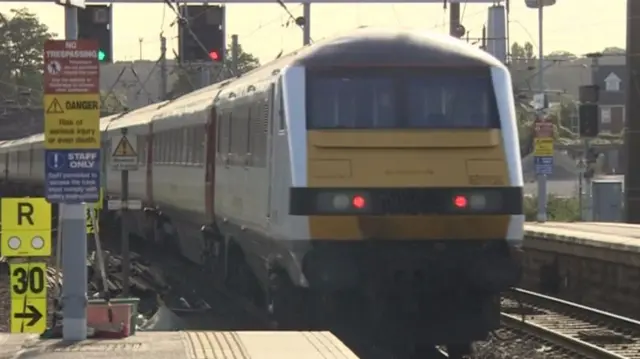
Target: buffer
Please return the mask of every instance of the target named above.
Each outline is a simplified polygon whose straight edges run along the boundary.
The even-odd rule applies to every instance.
[[[54,98],[50,105],[49,106],[46,111],[47,114],[60,114],[64,113],[64,111],[60,103],[57,98]]]
[[[130,142],[127,138],[126,136],[122,136],[116,148],[112,153],[112,157],[132,157],[137,156],[136,151],[133,147]]]

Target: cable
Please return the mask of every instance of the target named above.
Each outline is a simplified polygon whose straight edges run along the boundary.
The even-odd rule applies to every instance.
[[[305,22],[309,20],[302,17],[298,17],[296,18],[290,11],[286,5],[282,0],[276,0],[277,3],[282,7],[289,17],[289,18],[286,24],[287,27],[292,22],[298,26],[301,30],[305,31],[304,27],[304,23],[300,23],[302,22],[301,20],[305,21]],[[310,36],[310,42],[313,43],[315,42]]]
[[[266,27],[279,21],[281,21],[282,15],[279,15],[275,17],[260,25],[246,35],[243,36],[243,39],[247,39],[254,35],[261,30]],[[298,5],[301,6],[303,5]]]
[[[190,25],[188,19],[183,16],[174,5],[171,0],[164,0],[165,5],[173,11],[176,16],[176,20],[171,25],[175,24],[177,22],[179,27],[187,30],[189,34],[192,38],[197,44],[200,49],[206,54],[213,64],[217,64],[217,62],[213,59],[209,57],[209,53],[206,48],[196,34],[195,34]],[[220,77],[225,70],[229,72],[233,76],[240,76],[234,73],[232,69],[228,68],[226,61],[223,58],[222,65],[217,74],[214,76],[216,79]],[[176,58],[180,58],[175,52]]]
[[[460,17],[460,20],[461,24],[464,19],[465,13],[467,6],[468,3],[466,1],[463,6],[462,13]]]
[[[163,35],[164,33],[164,26],[166,18],[166,6],[163,6],[162,9],[161,21],[160,26],[160,35]]]
[[[181,28],[187,30],[189,34],[197,44],[199,48],[201,48],[204,53],[208,55],[209,53],[206,48],[198,37],[192,29],[188,19],[183,16],[173,4],[170,0],[164,0],[164,3],[173,11],[177,18],[176,21]],[[216,62],[212,59],[210,59],[212,63]],[[176,22],[172,23],[173,24]]]

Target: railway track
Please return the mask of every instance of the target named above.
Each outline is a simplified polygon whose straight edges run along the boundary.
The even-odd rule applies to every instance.
[[[571,351],[572,357],[606,359],[640,359],[640,322],[613,314],[551,297],[520,289],[516,289],[504,295],[501,304],[501,320],[504,326],[527,334],[558,347],[560,351]]]

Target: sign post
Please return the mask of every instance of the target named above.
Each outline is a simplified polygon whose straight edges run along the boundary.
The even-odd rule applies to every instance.
[[[2,232],[1,251],[4,256],[9,258],[20,257],[46,257],[51,255],[52,251],[51,231],[52,227],[52,212],[51,205],[43,198],[4,198],[0,201],[1,213]],[[10,264],[10,293],[11,307],[10,328],[12,333],[42,333],[46,328],[47,307],[46,262],[12,262]]]
[[[129,234],[127,224],[127,213],[129,208],[127,207],[129,187],[128,189],[129,170],[137,170],[138,166],[138,156],[136,152],[137,145],[136,142],[136,136],[128,136],[128,132],[127,128],[121,128],[121,137],[112,139],[110,160],[113,169],[121,171],[122,205],[120,209],[121,213],[121,226],[122,256],[123,280],[123,296],[127,297],[129,293],[130,260],[129,241]]]
[[[552,122],[547,120],[548,119],[538,117],[535,122],[534,154],[536,174],[539,175],[543,175],[547,176],[552,174],[554,161],[554,126]]]
[[[94,203],[100,201],[100,147],[100,109],[98,42],[91,40],[77,40],[77,7],[84,7],[84,1],[65,2],[65,40],[50,40],[45,43],[44,72],[45,148],[45,165],[46,197],[49,202],[60,204],[61,229],[63,234],[62,268],[64,277],[63,288],[63,339],[73,341],[85,340],[87,336],[87,269],[86,265],[87,241],[85,222],[85,203]]]

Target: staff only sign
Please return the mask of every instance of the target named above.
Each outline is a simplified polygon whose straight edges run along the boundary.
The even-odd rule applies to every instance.
[[[99,150],[60,150],[56,151],[48,151],[46,155],[47,177],[47,198],[53,202],[79,203],[84,202],[98,202],[100,195],[100,188],[99,184],[101,167]]]

